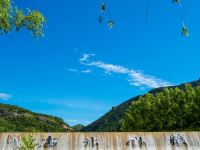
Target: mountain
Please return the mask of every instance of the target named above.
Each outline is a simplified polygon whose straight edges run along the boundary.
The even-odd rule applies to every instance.
[[[137,101],[138,100],[140,96],[136,96],[115,107],[114,107],[108,112],[104,115],[92,123],[82,129],[81,130],[81,131],[86,132],[109,132],[120,131],[120,127],[119,122],[124,116],[125,111],[129,108],[133,101]],[[160,92],[163,91],[164,87],[160,87],[162,88],[157,88],[149,91],[148,93],[155,94]],[[194,87],[199,86],[200,84],[200,79],[192,82],[188,82]],[[181,89],[184,87],[185,83],[177,86],[172,86],[168,88],[175,88],[177,87]]]
[[[128,109],[132,102],[138,99],[140,97],[139,96],[135,97],[134,97],[115,107],[114,107],[108,112],[97,120],[80,130],[83,132],[109,132],[120,131],[119,120],[121,120],[123,118],[124,114],[124,112]]]
[[[77,124],[77,125],[72,126],[73,131],[76,131],[74,132],[79,131],[77,132],[81,131],[81,128],[82,130],[85,126],[81,124]]]
[[[48,115],[36,113],[30,111],[23,108],[21,108],[17,106],[5,104],[1,104],[0,102],[0,132],[65,132],[70,130],[70,128],[68,124],[67,124],[61,119],[60,118]]]

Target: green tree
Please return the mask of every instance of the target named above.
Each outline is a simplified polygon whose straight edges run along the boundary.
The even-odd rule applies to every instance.
[[[183,131],[200,130],[200,86],[193,87],[189,84],[185,84],[184,88],[165,88],[162,92],[155,94],[147,94],[140,97],[137,101],[133,102],[129,109],[126,112],[124,118],[120,122],[122,131],[179,131]]]
[[[35,36],[37,37],[37,38],[42,36],[43,34],[43,27],[46,21],[45,18],[41,12],[37,10],[32,10],[28,9],[25,11],[24,11],[13,4],[12,4],[10,0],[0,0],[0,30],[1,34],[3,34],[11,32],[14,30],[18,32],[19,31],[23,29],[27,29],[29,31]]]

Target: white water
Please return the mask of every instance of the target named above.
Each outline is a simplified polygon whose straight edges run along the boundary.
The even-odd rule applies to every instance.
[[[94,133],[89,133],[32,133],[36,140],[36,143],[41,144],[42,139],[47,139],[48,136],[51,136],[57,139],[57,145],[50,148],[38,147],[37,146],[36,150],[69,150],[200,150],[200,132],[189,132],[181,133],[159,132],[152,132],[154,133],[149,132],[145,133],[141,132],[137,133],[112,132],[110,133],[106,132]],[[20,145],[21,141],[21,137],[24,133],[0,133],[0,150],[13,150]],[[179,135],[183,137],[187,144],[187,145],[182,144],[179,140],[180,145],[177,144],[173,145],[170,141],[170,136],[173,135],[176,137]],[[85,147],[83,141],[87,139],[88,143]],[[142,146],[139,142],[139,136],[143,142]],[[126,143],[130,140],[129,144]]]

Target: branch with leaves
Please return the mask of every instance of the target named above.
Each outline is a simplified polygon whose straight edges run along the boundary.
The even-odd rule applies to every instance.
[[[113,28],[114,23],[111,17],[111,15],[110,11],[109,6],[108,6],[106,1],[103,1],[101,7],[101,11],[102,15],[99,16],[99,23],[103,23],[103,21],[105,17],[106,13],[107,13],[109,18],[107,22],[108,22],[108,27],[109,29]]]
[[[0,30],[1,34],[5,34],[13,31],[14,30],[18,32],[23,29],[26,29],[32,33],[36,38],[43,36],[43,29],[45,22],[46,24],[46,20],[45,18],[41,12],[37,10],[32,10],[28,9],[25,11],[24,11],[16,6],[14,6],[10,0],[0,0]]]
[[[102,14],[100,15],[98,21],[99,19],[99,23],[103,23],[106,13],[107,13],[107,14],[109,18],[107,22],[108,22],[108,28],[111,29],[113,27],[114,23],[112,18],[111,15],[108,4],[106,0],[104,0],[101,5],[101,12]],[[178,4],[180,8],[181,12],[182,20],[182,36],[189,36],[189,31],[186,25],[185,24],[182,5],[181,2],[181,0],[172,0],[173,4]],[[146,7],[146,14],[147,12],[149,2],[149,0],[147,0]],[[147,18],[146,19],[147,21]]]
[[[172,0],[173,4],[178,4],[180,8],[182,19],[182,36],[189,36],[189,31],[186,25],[185,24],[183,10],[181,2],[181,0],[173,0],[173,2]]]

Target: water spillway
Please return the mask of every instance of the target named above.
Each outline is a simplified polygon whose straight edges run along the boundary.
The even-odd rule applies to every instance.
[[[34,149],[37,150],[94,150],[141,150],[139,149],[146,150],[200,150],[200,132],[176,132],[178,133],[172,132],[136,132],[96,132],[86,133],[78,132],[76,133],[31,133],[35,139],[35,142],[39,145]],[[17,149],[20,145],[22,136],[30,133],[0,133],[0,150],[13,150]]]

